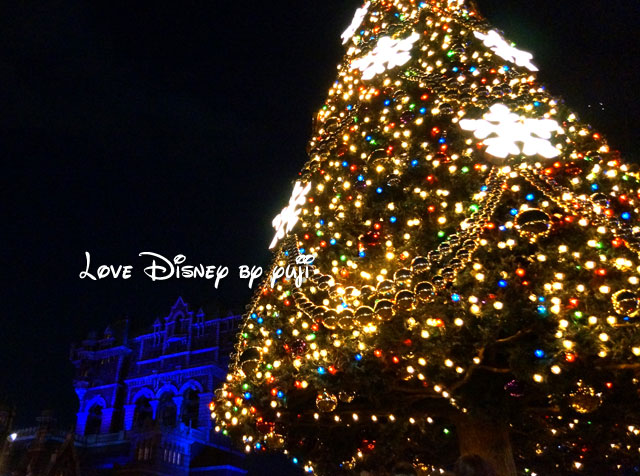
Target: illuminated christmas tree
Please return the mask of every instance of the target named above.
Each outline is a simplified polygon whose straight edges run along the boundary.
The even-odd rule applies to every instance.
[[[317,119],[309,154],[289,204],[275,220],[274,267],[293,264],[299,254],[315,256],[312,274],[298,287],[292,280],[264,281],[249,308],[225,384],[212,406],[218,430],[230,435],[248,451],[282,450],[309,472],[328,475],[357,474],[364,468],[381,475],[400,464],[411,464],[420,475],[445,467],[462,454],[480,454],[503,476],[519,474],[620,474],[640,459],[640,345],[638,292],[640,281],[639,175],[634,167],[624,163],[599,134],[583,123],[536,80],[533,56],[516,48],[480,16],[474,5],[458,1],[371,0],[362,6],[342,38],[348,51]]]

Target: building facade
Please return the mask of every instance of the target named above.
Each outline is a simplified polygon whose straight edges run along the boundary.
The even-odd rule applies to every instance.
[[[67,458],[75,457],[81,475],[170,475],[235,476],[247,473],[242,468],[242,455],[231,448],[228,441],[213,430],[209,407],[214,391],[226,374],[227,361],[241,317],[207,318],[202,310],[193,312],[180,297],[165,318],[156,320],[149,332],[130,337],[127,322],[107,328],[101,336],[91,335],[71,350],[71,360],[76,370],[74,386],[79,402],[75,430],[71,436],[49,428],[49,440],[61,443],[57,447],[66,449]],[[16,432],[12,445],[15,450],[47,439],[40,427]],[[73,441],[74,452],[70,456],[67,448],[70,437]],[[27,475],[27,472],[9,472],[5,474]],[[18,465],[14,454],[7,459]]]

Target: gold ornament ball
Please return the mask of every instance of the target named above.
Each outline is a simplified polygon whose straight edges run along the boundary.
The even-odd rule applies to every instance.
[[[315,306],[311,313],[314,320],[318,321],[319,323],[323,319],[328,311],[328,309],[324,306]]]
[[[435,286],[429,282],[425,281],[416,285],[415,290],[415,294],[420,301],[425,302],[429,302],[434,299],[436,294],[435,290]]]
[[[385,149],[376,149],[368,156],[367,161],[371,163],[381,160],[388,160],[388,155]]]
[[[338,398],[334,395],[324,391],[323,393],[318,395],[316,399],[316,405],[319,411],[326,413],[331,412],[337,407],[338,402]]]
[[[635,292],[628,290],[621,290],[612,295],[612,301],[615,312],[621,315],[632,317],[638,316],[639,307],[638,298]]]
[[[531,240],[536,240],[537,238],[546,236],[549,232],[551,228],[551,217],[543,211],[538,209],[528,209],[517,214],[515,221],[515,225],[520,235]]]
[[[285,440],[283,436],[275,433],[271,433],[267,435],[266,435],[265,439],[267,444],[269,448],[275,449],[279,449],[283,448],[285,444]]]
[[[395,286],[393,281],[389,280],[383,280],[378,284],[377,289],[378,294],[383,297],[392,297],[395,291]]]
[[[327,329],[332,330],[336,329],[338,320],[338,317],[336,312],[332,310],[328,310],[324,315],[323,320],[322,318],[322,323]]]
[[[261,356],[261,352],[259,348],[255,347],[250,347],[243,351],[240,357],[240,364],[241,368],[245,375],[249,375],[257,369]]]
[[[355,317],[357,323],[361,326],[365,326],[369,324],[373,321],[374,315],[374,311],[371,307],[367,306],[362,306],[356,310]]]
[[[597,205],[602,206],[604,207],[608,205],[608,198],[605,194],[601,193],[595,193],[591,195],[591,200]]]
[[[397,305],[399,309],[404,311],[409,310],[413,307],[414,298],[414,294],[410,291],[406,290],[403,290],[398,292],[395,298]]]
[[[398,285],[402,286],[406,286],[410,285],[413,274],[411,270],[403,268],[399,270],[394,274],[394,280]]]
[[[381,300],[376,303],[375,307],[375,311],[376,315],[380,320],[385,321],[390,320],[393,316],[393,302],[389,300]]]
[[[345,330],[349,330],[353,329],[354,325],[354,312],[348,309],[343,310],[338,316],[337,324],[340,329]]]
[[[430,267],[428,258],[421,256],[417,256],[419,257],[414,258],[411,264],[412,269],[413,273],[420,273],[425,271],[429,269],[429,267]]]
[[[579,413],[584,414],[590,413],[598,409],[602,403],[602,399],[592,387],[579,384],[578,389],[570,395],[569,401],[572,408]]]
[[[340,392],[339,392],[338,396],[340,401],[347,403],[349,403],[353,401],[355,397],[355,392],[351,392],[344,391]]]
[[[361,300],[366,300],[374,296],[375,296],[376,292],[375,288],[372,286],[368,285],[364,285],[360,290],[360,296]]]
[[[331,277],[327,275],[322,275],[322,276],[318,278],[317,282],[318,288],[322,290],[326,290],[330,288],[331,286],[332,281],[333,281]]]

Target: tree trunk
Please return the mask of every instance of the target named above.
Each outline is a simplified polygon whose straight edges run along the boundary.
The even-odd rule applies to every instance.
[[[497,476],[517,476],[510,439],[508,425],[474,418],[464,414],[456,417],[456,428],[458,435],[461,456],[470,455],[478,455],[488,462],[496,471]]]

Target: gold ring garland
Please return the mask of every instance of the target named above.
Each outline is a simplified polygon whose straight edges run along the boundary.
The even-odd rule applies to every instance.
[[[480,236],[490,220],[502,196],[504,189],[505,178],[499,167],[493,167],[485,183],[487,190],[478,210],[474,211],[470,217],[464,221],[458,232],[450,236],[434,250],[427,254],[426,261],[419,270],[413,269],[400,270],[407,274],[397,278],[406,281],[419,277],[420,284],[433,286],[434,294],[444,289],[448,283],[454,281],[457,275],[471,260],[479,245],[478,241]],[[302,289],[296,289],[293,294],[298,309],[313,319],[321,318],[324,313],[330,310],[326,307],[315,304]],[[336,290],[342,285],[335,281],[334,277],[320,272],[314,267],[315,272],[311,278],[322,289],[328,291],[331,299],[336,302],[342,301]],[[390,313],[407,306],[401,302],[414,298],[413,293],[406,291],[400,291],[394,301],[384,301],[385,310]],[[431,270],[429,277],[424,275]]]
[[[640,242],[633,236],[633,232],[629,224],[614,217],[608,217],[598,211],[604,209],[590,198],[576,196],[574,192],[567,188],[557,183],[556,179],[535,173],[528,168],[523,167],[519,170],[519,174],[535,187],[543,193],[550,199],[568,213],[577,214],[597,225],[606,227],[610,229],[614,237],[624,240],[628,248],[635,253],[640,255]]]

